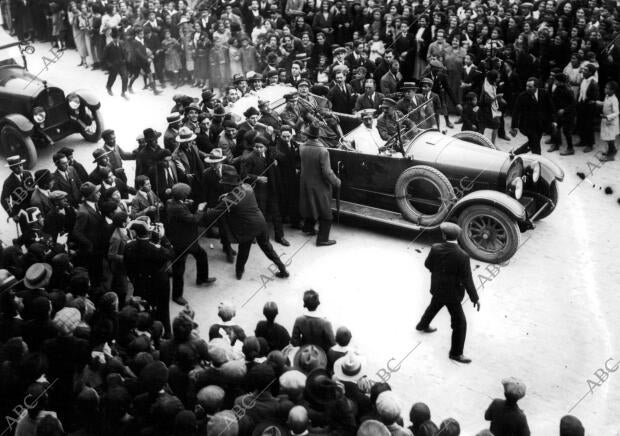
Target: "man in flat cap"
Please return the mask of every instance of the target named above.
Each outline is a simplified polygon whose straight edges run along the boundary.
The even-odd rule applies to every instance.
[[[490,430],[493,435],[498,436],[506,436],[510,435],[519,436],[530,436],[530,431],[526,416],[522,410],[517,406],[517,401],[524,397],[526,392],[526,386],[522,381],[513,377],[509,377],[502,380],[504,391],[505,400],[499,399],[494,399],[485,412],[485,420],[490,421]]]
[[[457,240],[462,230],[457,224],[445,222],[440,225],[445,241],[433,245],[425,262],[425,267],[431,271],[431,292],[432,300],[415,328],[419,331],[431,333],[437,330],[429,325],[439,311],[445,306],[449,311],[451,318],[452,333],[451,348],[449,354],[450,359],[463,363],[470,363],[471,359],[467,358],[463,354],[467,325],[461,302],[466,291],[474,306],[479,312],[480,308],[479,298],[476,291],[472,276],[469,257],[459,246]]]

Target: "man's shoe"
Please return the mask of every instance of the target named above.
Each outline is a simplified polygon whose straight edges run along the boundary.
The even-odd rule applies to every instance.
[[[126,93],[123,92],[121,95],[121,97],[125,99],[125,100],[129,100],[128,95],[127,97]]]
[[[154,95],[159,95],[163,92],[161,91],[156,89],[154,90],[153,91]]]
[[[422,328],[417,326],[416,329],[417,330],[421,332],[428,333],[432,333],[438,330],[436,328],[429,326]]]
[[[184,306],[188,304],[187,300],[183,299],[185,298],[181,296],[182,297],[178,297],[172,300],[174,301],[174,302],[182,306]]]
[[[285,270],[283,270],[276,273],[275,276],[279,278],[287,278],[291,275]]]
[[[570,148],[572,149],[567,149],[560,152],[560,155],[563,156],[573,155],[575,154],[574,149]]]
[[[282,245],[287,247],[290,246],[289,240],[288,242],[284,237],[274,240],[278,243]]]
[[[552,144],[552,146],[548,148],[547,152],[553,152],[559,150],[559,146],[554,144],[553,146]]]
[[[113,96],[114,95],[111,89],[112,88],[106,88],[107,92],[110,96]]]
[[[588,153],[592,151],[594,149],[590,146],[587,146],[583,149],[583,153]]]
[[[209,285],[216,281],[216,278],[214,277],[209,277],[205,280],[196,280],[196,286],[204,286]]]
[[[303,230],[304,233],[310,236],[312,236],[317,235],[317,231],[314,229],[310,229],[312,230]]]
[[[128,91],[130,94],[134,94],[134,92],[132,88],[130,87],[129,86]]]
[[[320,247],[323,246],[330,246],[336,244],[336,241],[334,240],[327,240],[325,241],[317,241],[316,246]]]
[[[454,128],[454,124],[449,121],[447,121],[446,124],[447,128]]]
[[[239,281],[243,276],[244,272],[243,268],[242,270],[236,270],[236,277]]]
[[[449,357],[451,359],[461,363],[467,364],[471,363],[471,359],[466,357],[463,355],[454,355],[450,354]]]

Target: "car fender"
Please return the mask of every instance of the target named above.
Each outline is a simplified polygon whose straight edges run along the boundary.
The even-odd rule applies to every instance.
[[[80,89],[73,92],[79,96],[84,103],[92,109],[96,110],[100,108],[101,104],[99,100],[91,91],[84,89]]]
[[[564,172],[562,168],[557,164],[551,160],[546,157],[534,154],[523,154],[519,156],[523,159],[525,166],[532,162],[539,162],[541,166],[541,177],[545,179],[549,186],[553,180],[563,181],[564,177]]]
[[[506,213],[512,218],[519,222],[526,221],[527,217],[525,207],[519,201],[508,195],[502,192],[490,190],[477,190],[464,196],[455,203],[450,212],[449,217],[458,216],[463,209],[474,204],[482,204],[491,205],[500,209]]]
[[[32,133],[34,126],[32,122],[27,118],[21,114],[14,113],[7,115],[0,120],[0,128],[8,124],[14,126],[26,135],[30,135]]]

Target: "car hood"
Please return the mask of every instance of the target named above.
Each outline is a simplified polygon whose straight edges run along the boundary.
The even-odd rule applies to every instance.
[[[437,131],[426,131],[416,137],[409,149],[407,155],[411,157],[417,162],[435,167],[448,174],[458,174],[472,178],[480,179],[497,178],[502,171],[506,171],[512,159],[507,152],[486,147],[467,142],[441,133]]]

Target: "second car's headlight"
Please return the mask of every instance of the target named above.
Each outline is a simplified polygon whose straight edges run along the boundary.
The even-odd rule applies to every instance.
[[[514,197],[518,200],[521,198],[523,191],[523,181],[521,178],[517,177],[510,183],[510,187],[509,188]]]
[[[45,122],[46,117],[46,113],[44,108],[40,106],[38,106],[33,109],[33,117],[34,121],[38,124],[41,124]]]
[[[79,108],[81,104],[80,98],[76,95],[72,94],[67,97],[67,98],[69,106],[72,110],[75,110]]]
[[[541,166],[540,162],[533,162],[531,166],[531,174],[532,180],[535,184],[539,180],[541,173]]]

